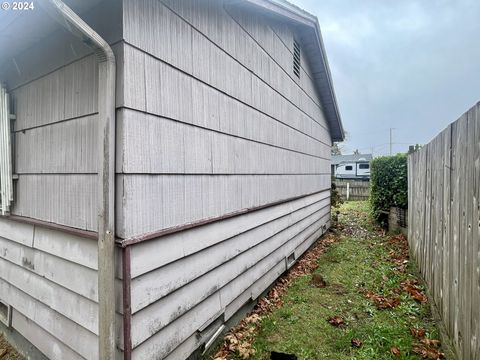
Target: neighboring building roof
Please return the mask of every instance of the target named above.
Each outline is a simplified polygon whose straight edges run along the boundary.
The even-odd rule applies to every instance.
[[[343,163],[351,162],[364,161],[371,161],[373,158],[372,154],[352,154],[350,155],[340,155],[332,156],[332,165],[337,165]]]
[[[314,79],[327,122],[328,122],[332,141],[343,141],[345,137],[344,131],[337,103],[327,58],[321,34],[320,27],[317,17],[284,0],[244,0],[249,3],[263,10],[294,22],[298,27],[303,45],[302,50],[306,55],[310,62]]]

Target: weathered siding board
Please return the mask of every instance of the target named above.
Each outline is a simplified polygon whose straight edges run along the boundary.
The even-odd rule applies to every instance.
[[[13,109],[17,119],[14,123],[15,157],[15,172],[19,174],[16,189],[15,207],[11,210],[13,215],[92,231],[96,230],[97,216],[98,112],[98,70],[97,60],[91,49],[59,26],[56,31],[15,57],[15,62],[9,60],[0,67],[0,79],[6,83],[12,95]],[[14,308],[12,326],[48,357],[54,359],[98,359],[97,241],[0,217],[0,298]],[[81,9],[90,8],[82,17],[110,42],[120,41],[122,37],[122,1],[107,0],[100,2],[75,2]],[[117,253],[116,303],[117,314],[116,325],[118,347],[122,347],[123,328],[122,321],[122,285],[119,279],[121,262]],[[117,81],[123,79],[123,43],[112,45],[118,61]],[[119,99],[124,94],[123,82],[119,81],[117,90]],[[52,31],[56,23],[51,18]],[[123,358],[119,350],[117,358]],[[110,21],[104,21],[107,14]]]
[[[321,193],[264,209],[248,213],[239,217],[235,217],[178,233],[169,235],[133,246],[131,250],[131,272],[132,278],[134,278],[186,256],[191,255],[205,248],[213,246],[227,239],[238,236],[265,224],[282,218],[311,205],[324,200],[329,196],[328,192]]]
[[[11,212],[14,214],[87,230],[96,230],[96,196],[97,142],[97,104],[98,78],[96,60],[93,55],[89,55],[18,87],[12,93],[16,115],[15,128],[15,172],[20,174],[17,184],[15,204]]]
[[[0,257],[0,271],[4,280],[43,303],[81,325],[92,332],[98,333],[98,307],[96,303],[54,283],[22,267],[9,262]],[[35,283],[35,286],[30,285]]]
[[[72,360],[83,360],[84,358],[69,348],[61,341],[51,335],[22,314],[14,309],[12,316],[12,326],[24,337],[33,344],[44,354],[50,359],[55,360],[71,359]]]
[[[252,301],[254,301],[286,270],[286,266],[285,261],[280,261],[273,267],[261,277],[254,282],[245,290],[238,296],[227,305],[225,306],[224,317],[225,321],[227,321],[233,317],[236,313],[239,310],[246,304]]]
[[[273,126],[273,122],[277,123],[277,127],[283,131],[292,131],[284,128],[286,126],[295,131],[312,138],[329,147],[331,145],[328,130],[314,122],[296,109],[281,99],[272,98],[271,89],[258,79],[253,79],[242,88],[247,90],[245,96],[236,95],[221,88],[225,81],[218,85],[208,83],[204,77],[194,77],[178,68],[148,54],[143,54],[143,61],[140,54],[142,51],[126,44],[124,50],[125,59],[134,58],[139,59],[140,67],[145,62],[145,72],[141,73],[126,74],[126,81],[132,81],[134,75],[139,87],[145,86],[146,92],[144,101],[142,91],[134,94],[125,93],[123,99],[124,103],[120,104],[128,107],[139,106],[136,109],[184,122],[222,131],[228,130],[230,126],[239,126],[238,121],[247,121],[244,129],[241,125],[237,131],[256,133],[257,128],[262,128],[258,122],[266,122],[269,127]],[[243,85],[235,80],[235,90]],[[178,98],[192,106],[182,106]],[[234,118],[230,119],[232,110],[237,111]],[[258,118],[257,122],[249,121],[249,117]],[[145,108],[141,105],[145,102]]]
[[[230,135],[209,130],[155,116],[129,110],[123,110],[120,119],[122,123],[122,133],[118,140],[119,147],[125,150],[118,160],[117,167],[125,173],[151,173],[156,174],[169,173],[240,174],[328,174],[330,169],[330,160],[316,155],[318,151],[312,146],[313,155],[307,154],[257,142]]]
[[[118,235],[125,239],[154,234],[161,230],[214,218],[304,195],[299,199],[131,245],[132,336],[133,358],[184,358],[207,338],[199,329],[215,328],[221,314],[226,320],[251,298],[256,298],[287,266],[285,259],[292,251],[298,257],[329,227],[330,148],[331,140],[315,87],[310,77],[308,65],[303,58],[301,80],[292,76],[292,53],[270,26],[276,25],[269,20],[233,18],[220,1],[128,1],[124,2],[125,43],[122,49],[124,76],[121,80],[124,90],[118,97],[120,107],[117,132],[117,202],[122,205],[118,219]],[[301,42],[290,26],[285,31]],[[237,8],[235,16],[247,10]]]
[[[12,96],[14,100],[16,115],[15,130],[17,131],[45,125],[72,118],[88,115],[97,112],[98,75],[95,56],[90,55],[73,63],[18,88],[13,91]]]
[[[50,126],[36,128],[29,130],[16,132],[15,139],[16,151],[15,149],[16,169],[16,173],[21,174],[50,173],[74,173],[78,174],[97,173],[97,161],[98,118],[95,114],[84,118],[79,118],[66,122],[55,123]]]
[[[97,275],[96,271],[45,253],[13,242],[0,237],[0,258],[8,261],[16,265],[27,269],[41,276],[81,295],[94,301],[98,301],[98,296]],[[62,268],[62,272],[57,270]]]
[[[323,223],[318,221],[311,225],[279,247],[272,254],[264,257],[240,276],[219,291],[215,292],[196,306],[188,311],[174,322],[166,326],[142,343],[134,349],[133,353],[134,359],[145,359],[155,353],[157,357],[162,358],[169,354],[172,350],[186,340],[203,325],[213,320],[224,311],[225,307],[237,298],[241,293],[245,291],[254,283],[280,262],[284,263],[284,269],[286,269],[285,257],[297,248],[301,244],[305,242],[310,244],[322,234],[321,226],[327,221],[324,219]],[[146,331],[145,326],[139,326],[139,330]],[[157,312],[157,316],[161,316],[161,312]],[[265,289],[268,285],[269,284],[265,284]]]
[[[225,306],[240,294],[265,271],[262,261],[267,258],[271,261],[279,261],[287,256],[286,249],[282,248],[288,241],[311,227],[317,227],[319,222],[325,215],[326,211],[313,213],[310,218],[305,219],[277,236],[267,239],[256,248],[246,251],[237,257],[226,261],[221,265],[197,279],[185,281],[187,271],[192,272],[196,270],[194,264],[183,267],[184,271],[176,270],[179,277],[179,284],[169,284],[165,277],[160,269],[156,272],[157,278],[152,280],[152,276],[138,279],[148,284],[143,284],[132,287],[132,293],[133,311],[137,310],[139,306],[146,307],[133,315],[132,337],[133,346],[136,346],[189,310],[213,293],[220,291],[222,305]],[[151,288],[152,294],[147,295],[145,291],[146,287]],[[148,301],[152,302],[148,307],[146,303],[139,303],[139,301]],[[250,270],[250,277],[244,274]],[[156,302],[154,296],[159,298]],[[186,285],[181,287],[181,283]]]
[[[257,71],[260,77],[268,79],[274,88],[281,88],[282,84],[289,83],[288,77],[295,82],[300,84],[300,88],[307,96],[300,96],[297,87],[291,86],[287,88],[289,98],[294,99],[296,104],[300,104],[299,108],[304,108],[308,106],[316,106],[321,108],[317,93],[311,77],[311,71],[304,55],[301,49],[301,59],[300,78],[297,78],[293,71],[293,44],[295,39],[300,41],[300,36],[294,33],[291,27],[280,21],[276,21],[254,11],[246,12],[240,8],[226,6],[225,10],[242,28],[265,52],[264,56],[268,56],[270,61],[263,61]],[[241,59],[243,64],[249,64],[251,56],[251,54],[229,48],[233,46],[231,42],[225,42],[228,51]],[[269,71],[269,75],[265,75],[265,71]],[[271,61],[276,62],[276,67]],[[279,71],[278,66],[283,70]]]
[[[46,229],[41,227],[35,227],[35,238],[33,246],[34,248],[53,255],[94,270],[98,270],[98,247],[96,239],[88,239],[63,233],[59,231]],[[0,236],[4,236],[2,231]]]
[[[194,59],[198,59],[193,66],[203,66],[202,70],[194,70],[195,78],[215,88],[242,102],[251,106],[276,119],[284,121],[300,121],[304,132],[311,134],[322,133],[324,137],[329,138],[327,126],[321,124],[324,120],[320,109],[314,114],[308,114],[302,109],[290,102],[289,98],[281,95],[271,86],[255,75],[250,70],[239,63],[230,55],[214,44],[206,37],[201,34],[194,39],[195,46],[191,49],[187,48],[183,50],[188,54],[192,51]],[[137,26],[126,27],[125,37],[127,42],[144,50],[148,53],[163,61],[168,63],[184,72],[185,76],[193,73],[186,68],[168,59],[168,55],[155,49],[146,40],[146,34],[157,31],[158,23],[152,20],[137,22]],[[126,6],[126,15],[142,13],[146,18],[150,18],[157,12],[153,9],[147,12],[146,2],[129,2]],[[161,32],[164,37],[176,37],[175,28],[167,27]],[[159,8],[164,6],[159,2],[148,2],[148,6]],[[234,73],[236,81],[229,82],[223,81],[230,76]],[[152,74],[146,63],[146,74]],[[181,95],[188,96],[188,87]],[[298,114],[287,118],[285,114]],[[198,49],[202,49],[200,54],[194,53]],[[175,95],[166,93],[167,98]],[[177,16],[171,12],[168,17]],[[202,7],[203,2],[196,5]],[[243,38],[249,36],[242,33]],[[149,97],[147,85],[147,99]],[[292,123],[292,127],[299,127]],[[154,82],[155,75],[151,78]],[[153,73],[163,74],[157,71]],[[284,88],[287,84],[282,84]]]
[[[479,311],[480,269],[479,264],[480,220],[478,212],[480,165],[479,152],[480,104],[477,104],[423,148],[409,157],[409,198],[411,210],[409,214],[409,239],[413,254],[416,259],[440,311],[448,332],[455,344],[459,358],[466,359],[476,359],[480,353],[479,344],[479,330],[480,315]]]
[[[227,64],[226,73],[222,73],[222,69],[218,69],[217,74],[211,81],[217,86],[216,78],[221,82],[229,72],[228,64],[231,59],[254,74],[254,78],[258,78],[270,88],[274,90],[275,94],[269,92],[268,96],[274,98],[279,95],[285,101],[304,112],[312,120],[318,122],[327,128],[320,108],[303,90],[292,77],[288,76],[286,72],[260,45],[244,28],[253,27],[257,34],[267,35],[271,30],[268,25],[268,21],[263,17],[259,21],[259,16],[254,12],[249,11],[245,8],[238,9],[244,14],[244,20],[240,26],[237,19],[232,17],[231,13],[236,11],[224,5],[222,1],[214,0],[201,3],[190,1],[179,2],[166,0],[162,3],[187,22],[196,30],[228,56],[228,60],[223,60],[222,64]],[[288,66],[288,73],[292,74],[291,69],[293,65],[292,56],[287,51],[282,54],[282,58],[289,58],[292,66]],[[272,35],[271,39],[276,40]],[[220,29],[229,29],[224,31]]]
[[[12,214],[28,217],[82,229],[95,231],[97,220],[97,178],[96,174],[87,175],[65,174],[36,174],[34,175],[20,175],[17,182],[16,195],[16,199],[12,210]]]
[[[39,332],[46,331],[59,341],[88,359],[97,359],[98,307],[97,270],[97,247],[96,240],[82,238],[59,231],[46,229],[39,226],[28,225],[6,219],[0,219],[0,299],[13,307],[36,324]],[[117,255],[116,304],[117,317],[116,324],[118,346],[123,347],[122,306],[122,284],[120,280],[121,261],[118,250]],[[31,342],[40,348],[48,343],[43,344],[44,339],[34,338]],[[13,327],[21,333],[23,329]]]
[[[0,218],[0,236],[11,240],[27,246],[32,246],[33,242],[34,234],[34,226],[29,224],[25,224],[11,221],[5,218]]]
[[[136,278],[132,282],[132,311],[135,312],[171,292],[214,269],[221,275],[222,271],[218,267],[229,263],[238,265],[229,270],[228,276],[234,276],[236,269],[258,261],[257,257],[262,257],[269,253],[264,247],[269,246],[277,247],[295,235],[298,230],[312,224],[318,216],[323,217],[328,211],[328,200],[301,210],[297,214],[286,217],[257,228],[233,238],[226,240],[221,243],[190,256],[181,259]],[[264,239],[269,239],[269,243],[263,243]],[[247,256],[248,250],[252,250],[251,254]],[[281,230],[288,228],[288,232]]]
[[[288,118],[279,121],[238,100],[227,95],[205,83],[193,80],[190,91],[190,82],[181,82],[188,87],[183,89],[168,82],[171,77],[148,80],[148,84],[155,82],[167,93],[175,93],[159,101],[155,94],[149,95],[150,110],[154,109],[161,110],[157,115],[171,118],[180,112],[174,102],[166,100],[170,98],[176,99],[190,96],[187,92],[192,91],[192,105],[194,118],[177,118],[176,120],[222,132],[283,147],[309,152],[317,150],[322,152],[323,156],[329,154],[329,144],[319,143],[314,137],[321,138],[325,132],[324,128],[316,132],[306,133],[299,128],[292,127],[289,123],[292,119]],[[144,87],[145,87],[145,70],[141,70],[147,56],[147,74],[159,72],[150,68],[154,67],[167,68],[168,66],[159,62],[155,59],[128,45],[124,47],[125,63],[131,63],[136,70],[132,75],[126,75],[125,81],[135,81],[139,90],[125,93],[118,104],[126,107],[146,111]],[[180,77],[187,78],[187,74],[179,73]],[[183,114],[189,116],[193,113],[189,111]],[[148,87],[152,91],[160,91],[157,89]],[[305,142],[305,148],[298,146]],[[172,72],[178,71],[170,68]],[[138,63],[137,67],[133,63]]]
[[[122,175],[123,181],[119,183],[120,193],[124,194],[122,201],[127,218],[123,229],[119,229],[119,237],[126,238],[156,231],[178,225],[220,216],[240,210],[251,208],[303,195],[327,190],[330,186],[330,175],[297,175],[290,175],[161,175],[157,176],[139,175]],[[163,189],[159,191],[152,193],[152,189]]]
[[[35,323],[34,327],[39,327],[65,344],[82,356],[87,359],[98,359],[98,355],[96,347],[91,345],[97,343],[98,339],[96,335],[57,312],[41,302],[33,298],[26,293],[0,279],[0,287],[3,301],[14,305],[15,310],[19,312],[26,318]],[[40,338],[36,338],[30,341],[38,347],[39,340],[41,342]],[[13,325],[18,331],[22,330],[17,328],[15,323]]]

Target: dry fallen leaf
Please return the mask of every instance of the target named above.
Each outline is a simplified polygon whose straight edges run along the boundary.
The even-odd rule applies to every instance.
[[[394,346],[390,348],[390,352],[395,356],[400,356],[401,353],[399,348]]]
[[[245,322],[249,324],[254,324],[261,320],[261,317],[257,314],[253,314],[245,318]]]
[[[425,329],[421,328],[411,328],[410,331],[412,336],[416,337],[417,338],[423,338],[425,335]]]
[[[437,360],[443,359],[445,357],[444,354],[437,350],[437,349],[425,347],[424,345],[419,345],[421,346],[416,346],[412,348],[413,352],[419,355],[424,359]]]
[[[440,347],[441,344],[439,340],[431,339],[423,339],[420,341],[428,347],[431,347],[436,348]]]
[[[370,299],[374,302],[378,309],[381,309],[394,308],[400,305],[400,299],[398,298],[388,298],[374,293],[370,291],[369,291],[364,295],[369,299]]]
[[[258,299],[257,304],[252,312],[227,334],[224,338],[223,344],[219,351],[215,354],[214,360],[226,360],[233,357],[247,359],[256,353],[253,347],[257,330],[257,324],[261,320],[263,315],[270,313],[283,305],[282,297],[286,292],[290,286],[293,280],[299,277],[312,274],[318,267],[318,257],[332,244],[339,240],[338,236],[328,235],[319,241],[309,250],[301,256],[298,260],[288,271],[285,275],[278,279],[274,286],[265,297]]]
[[[351,345],[354,347],[359,348],[363,345],[363,342],[359,339],[357,338],[353,338],[351,341]]]
[[[329,318],[327,321],[332,325],[336,327],[343,326],[345,323],[343,319],[339,316],[336,316]]]

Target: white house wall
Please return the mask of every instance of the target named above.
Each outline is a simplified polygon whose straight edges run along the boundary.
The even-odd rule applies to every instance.
[[[51,359],[65,359],[66,354],[75,353],[74,358],[98,359],[97,347],[98,336],[98,308],[96,240],[79,237],[55,230],[51,230],[6,219],[0,219],[0,299],[14,308],[12,326]],[[117,326],[121,326],[121,317],[119,313]]]
[[[243,305],[256,298],[287,268],[286,257],[293,253],[297,259],[330,226],[330,135],[309,70],[308,62],[303,59],[300,80],[293,73],[293,39],[297,38],[294,27],[236,8],[228,8],[220,1],[193,1],[124,0],[123,92],[120,97],[117,138],[117,202],[122,204],[118,225],[120,237],[128,240],[147,235],[152,239],[131,246],[132,359],[184,359],[204,342],[218,324],[231,318]],[[265,208],[156,238],[155,232],[264,206]],[[268,205],[295,198],[287,202]]]
[[[98,359],[98,301],[97,268],[97,241],[93,238],[71,235],[72,231],[55,230],[39,225],[38,219],[54,227],[58,225],[85,231],[96,231],[97,226],[98,106],[98,83],[97,62],[91,50],[63,29],[39,41],[33,46],[0,67],[0,80],[6,82],[11,93],[16,120],[14,124],[14,170],[18,177],[15,189],[15,200],[11,214],[17,221],[4,217],[0,218],[0,300],[13,307],[12,327],[47,357],[53,359]],[[97,6],[82,16],[112,42],[121,40],[121,2],[109,1]],[[120,359],[123,337],[122,328],[121,263],[117,255],[117,304],[117,340]],[[101,25],[107,12],[113,21],[111,27]],[[121,62],[121,54],[118,44],[113,46]]]

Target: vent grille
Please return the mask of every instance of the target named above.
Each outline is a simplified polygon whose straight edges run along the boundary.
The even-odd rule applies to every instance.
[[[12,308],[11,306],[1,300],[0,301],[0,322],[9,327],[11,326]]]
[[[300,78],[300,66],[301,60],[300,56],[301,56],[300,46],[297,41],[294,40],[293,45],[293,71],[295,75],[299,78]]]
[[[0,89],[0,212],[3,216],[10,211],[10,206],[13,201],[13,181],[11,145],[11,123],[9,95],[5,87],[1,86]]]

